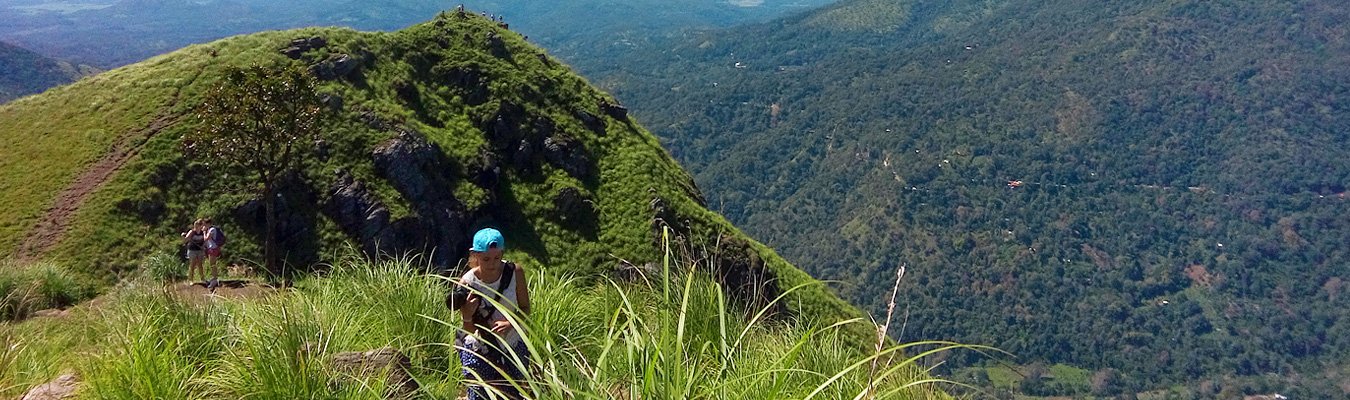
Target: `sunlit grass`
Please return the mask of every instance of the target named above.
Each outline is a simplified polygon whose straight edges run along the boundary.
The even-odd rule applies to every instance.
[[[358,399],[382,398],[387,388],[379,378],[355,382],[329,365],[334,354],[391,346],[408,355],[423,398],[455,399],[465,383],[452,342],[459,325],[456,315],[444,307],[448,278],[421,274],[422,267],[412,260],[378,263],[350,260],[338,263],[328,275],[300,280],[296,288],[253,299],[184,299],[148,277],[120,285],[93,306],[82,307],[64,319],[42,319],[0,326],[0,396],[15,396],[62,373],[77,372],[83,379],[82,398],[113,399],[172,398],[235,398],[268,399],[319,398]],[[914,343],[888,346],[876,353],[840,328],[865,322],[856,319],[825,326],[745,308],[727,299],[719,285],[692,265],[679,265],[662,274],[633,282],[607,279],[595,284],[533,268],[529,275],[534,310],[530,316],[515,316],[534,359],[533,374],[520,384],[527,397],[541,399],[611,399],[692,398],[711,399],[856,398],[919,399],[947,397],[918,366],[916,354],[965,347],[950,343]],[[873,358],[884,361],[874,374],[868,371]],[[876,391],[865,392],[874,380]]]

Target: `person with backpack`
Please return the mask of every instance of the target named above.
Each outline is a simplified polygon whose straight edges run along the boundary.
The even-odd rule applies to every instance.
[[[205,249],[206,261],[211,272],[212,278],[207,285],[208,289],[214,289],[219,286],[219,279],[221,267],[219,259],[222,253],[222,248],[226,241],[225,235],[221,229],[213,224],[212,219],[208,217],[204,220],[204,224],[207,228],[205,238],[206,236]]]
[[[516,264],[502,259],[505,244],[503,235],[496,229],[486,228],[475,233],[469,257],[469,270],[461,278],[456,288],[447,299],[447,305],[462,316],[462,329],[456,340],[466,380],[471,382],[468,388],[468,400],[489,399],[488,390],[496,391],[498,395],[491,398],[521,399],[518,387],[525,387],[524,378],[530,364],[529,352],[515,325],[506,315],[512,315],[518,321],[530,312],[529,293],[525,270]]]
[[[189,270],[188,277],[189,281],[195,281],[194,276],[200,276],[204,283],[206,279],[206,275],[203,267],[203,261],[205,257],[206,239],[206,234],[205,223],[203,219],[197,219],[189,230],[183,233],[183,241],[186,251],[186,255],[189,265]]]

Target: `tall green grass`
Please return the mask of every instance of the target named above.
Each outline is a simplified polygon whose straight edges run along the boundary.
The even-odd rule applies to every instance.
[[[25,318],[37,310],[66,307],[94,296],[93,285],[55,264],[48,262],[38,262],[30,264],[22,264],[11,261],[0,261],[0,320],[9,320]]]
[[[409,355],[422,398],[456,399],[465,384],[453,344],[459,317],[443,307],[449,279],[421,274],[422,266],[410,260],[380,263],[350,260],[337,263],[326,276],[303,279],[295,288],[256,299],[185,298],[148,277],[121,285],[91,307],[82,307],[63,320],[45,319],[0,326],[0,397],[12,397],[65,371],[76,371],[84,380],[81,398],[112,399],[293,399],[298,398],[377,399],[386,393],[385,381],[347,376],[328,365],[334,354],[392,346]],[[528,277],[534,309],[530,316],[515,316],[534,358],[533,374],[519,385],[530,399],[645,399],[666,398],[741,399],[830,398],[926,399],[947,397],[904,351],[914,344],[892,345],[880,352],[867,352],[840,328],[866,322],[855,320],[813,327],[786,316],[770,318],[760,309],[745,309],[728,300],[718,284],[692,266],[679,266],[670,273],[636,282],[605,280],[597,284],[531,267]],[[962,346],[948,343],[924,343],[939,351]],[[874,357],[884,361],[874,374],[868,371]],[[876,392],[867,392],[870,382],[876,382]]]

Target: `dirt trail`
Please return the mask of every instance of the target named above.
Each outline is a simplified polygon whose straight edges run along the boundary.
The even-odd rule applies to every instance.
[[[135,132],[129,132],[117,138],[111,149],[99,160],[87,168],[68,187],[58,194],[54,201],[31,231],[27,234],[15,253],[17,259],[21,262],[30,262],[37,259],[62,240],[67,232],[73,216],[83,205],[88,198],[101,187],[130,160],[138,154],[141,147],[162,130],[176,123],[179,117],[172,115],[172,111],[179,102],[184,87],[192,86],[202,74],[205,69],[198,69],[186,83],[179,85],[155,118],[144,128]]]
[[[182,301],[194,304],[208,302],[216,298],[236,300],[258,299],[276,293],[277,289],[267,285],[245,280],[232,280],[222,279],[219,287],[213,291],[209,289],[202,283],[182,282],[165,287],[167,291]]]
[[[20,262],[33,261],[50,249],[64,238],[74,215],[91,195],[100,188],[124,165],[138,154],[140,146],[165,128],[172,125],[175,120],[160,115],[145,128],[137,132],[123,135],[117,139],[111,150],[96,162],[92,164],[67,187],[57,195],[53,205],[46,210],[37,224],[25,237],[16,254]]]

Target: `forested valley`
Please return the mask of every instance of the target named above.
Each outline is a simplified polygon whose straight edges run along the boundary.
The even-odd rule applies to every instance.
[[[1336,2],[1175,1],[1171,2],[963,1],[933,3],[856,0],[764,24],[698,33],[627,56],[624,62],[577,63],[592,80],[616,93],[692,173],[715,209],[820,279],[835,280],[843,296],[878,315],[885,311],[897,267],[907,266],[897,313],[908,322],[898,339],[946,339],[996,345],[1017,355],[1016,364],[1068,364],[1087,372],[1079,381],[1024,376],[1017,391],[1035,395],[1130,394],[1174,387],[1180,395],[1204,397],[1275,393],[1322,399],[1350,394],[1350,297],[1344,288],[1350,277],[1350,228],[1345,191],[1350,178],[1350,82],[1347,10]],[[989,359],[957,356],[944,365],[955,374]]]

